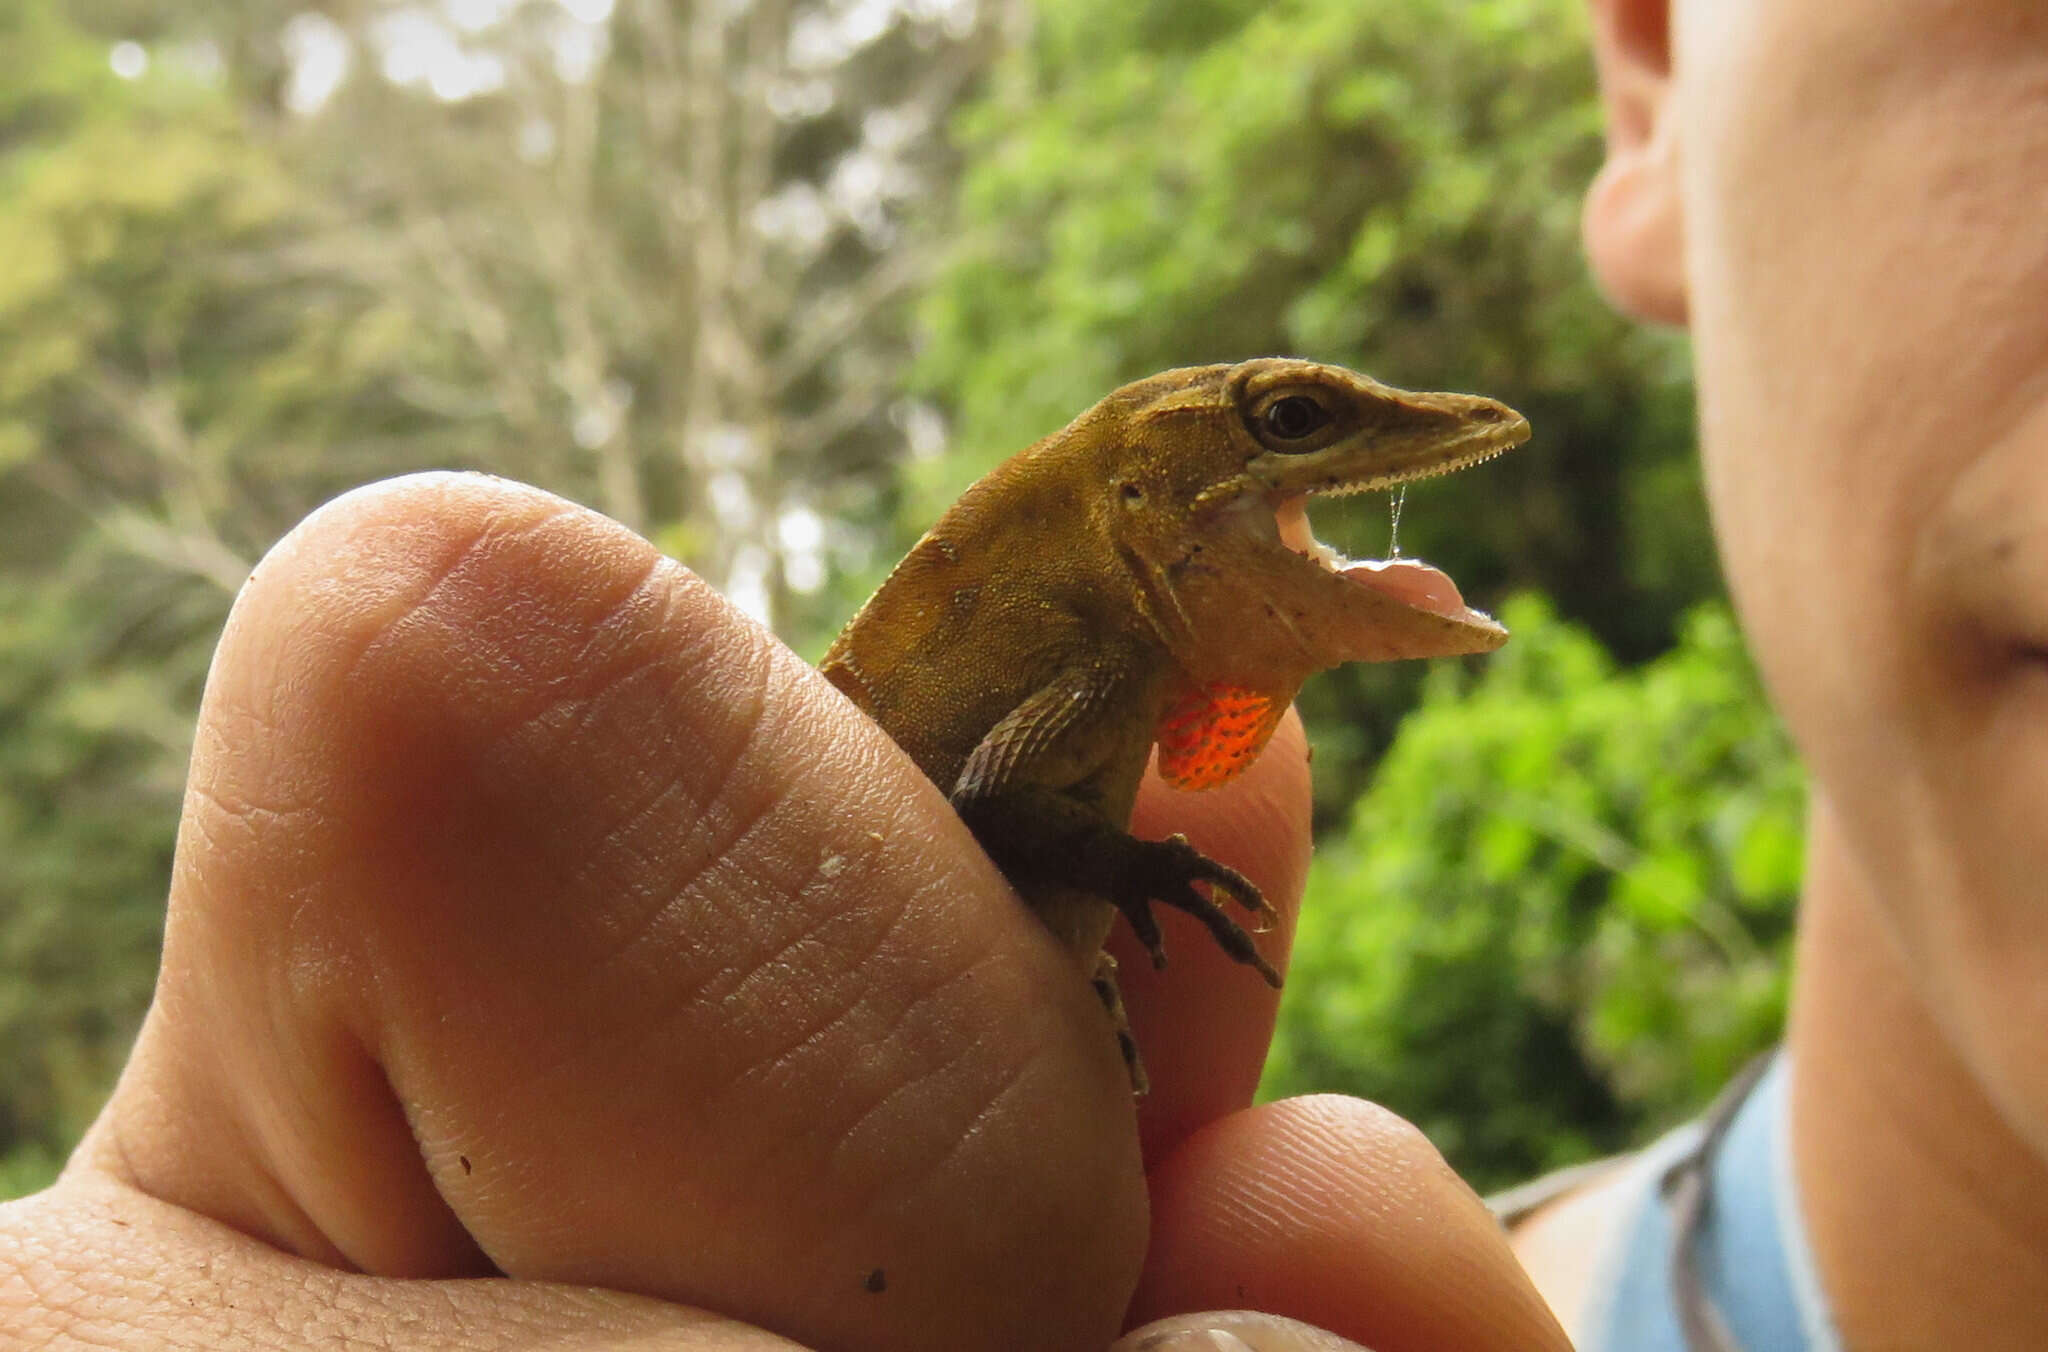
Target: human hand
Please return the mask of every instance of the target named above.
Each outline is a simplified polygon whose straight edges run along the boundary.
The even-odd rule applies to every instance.
[[[1169,915],[1170,972],[1127,961],[1126,995],[1156,1083],[1134,1132],[1125,1074],[1087,981],[1009,892],[931,784],[815,673],[636,536],[553,497],[476,476],[432,476],[379,485],[324,508],[272,552],[238,601],[217,653],[196,741],[156,1001],[114,1097],[54,1189],[0,1210],[0,1323],[43,1340],[181,1347],[377,1345],[923,1348],[1103,1347],[1131,1320],[1244,1303],[1310,1320],[1388,1352],[1566,1346],[1484,1211],[1413,1130],[1368,1105],[1329,1097],[1249,1108],[1274,997]],[[1139,829],[1177,828],[1253,876],[1291,919],[1306,861],[1306,769],[1295,725],[1243,784],[1214,795],[1147,798]],[[1247,1348],[1317,1347],[1279,1322],[1235,1315]]]

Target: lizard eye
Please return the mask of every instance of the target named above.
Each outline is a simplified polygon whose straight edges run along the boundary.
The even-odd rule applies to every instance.
[[[1261,419],[1265,430],[1276,439],[1284,441],[1299,441],[1327,426],[1332,420],[1330,414],[1314,399],[1306,395],[1295,394],[1278,399],[1265,410]]]

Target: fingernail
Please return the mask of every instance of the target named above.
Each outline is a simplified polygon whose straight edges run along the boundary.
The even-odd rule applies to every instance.
[[[1174,1316],[1129,1333],[1113,1347],[1113,1352],[1367,1352],[1363,1348],[1334,1334],[1281,1316],[1248,1311],[1212,1311]]]
[[[1217,1329],[1186,1329],[1166,1331],[1146,1336],[1135,1345],[1134,1352],[1255,1352],[1251,1345],[1227,1330]]]

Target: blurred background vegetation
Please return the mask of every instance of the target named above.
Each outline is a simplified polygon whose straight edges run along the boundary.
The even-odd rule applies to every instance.
[[[1172,365],[1289,351],[1358,366],[1402,385],[1483,390],[1527,411],[1539,435],[1515,457],[1408,495],[1400,546],[1449,569],[1480,604],[1505,607],[1516,641],[1485,663],[1349,668],[1310,686],[1321,845],[1268,1092],[1365,1092],[1415,1120],[1482,1186],[1626,1145],[1689,1111],[1777,1028],[1799,850],[1800,782],[1723,607],[1690,452],[1692,406],[1682,344],[1616,320],[1591,291],[1576,247],[1577,202],[1600,151],[1580,0],[750,0],[347,0],[176,7],[122,0],[0,0],[0,1197],[41,1185],[99,1105],[149,998],[192,716],[223,615],[256,557],[308,510],[349,485],[424,466],[481,468],[542,484],[641,529],[812,656],[922,525],[968,480],[1124,381]],[[1356,500],[1318,509],[1318,532],[1359,555],[1387,551],[1386,509]]]

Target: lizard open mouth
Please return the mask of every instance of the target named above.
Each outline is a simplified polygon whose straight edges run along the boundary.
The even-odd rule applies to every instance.
[[[1414,559],[1353,560],[1313,537],[1306,509],[1307,494],[1282,499],[1274,510],[1280,541],[1289,549],[1320,564],[1327,571],[1350,582],[1373,589],[1408,606],[1459,621],[1492,625],[1491,618],[1467,606],[1453,580],[1440,570]]]

